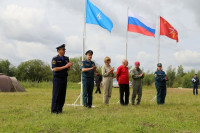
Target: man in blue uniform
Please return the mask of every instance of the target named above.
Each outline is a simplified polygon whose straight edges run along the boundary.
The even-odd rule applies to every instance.
[[[197,76],[197,75],[196,73],[193,79],[192,78],[193,88],[193,93],[195,96],[195,89],[196,91],[196,95],[198,95],[198,90],[199,80]]]
[[[70,63],[69,61],[69,57],[65,56],[65,44],[62,45],[56,48],[58,53],[58,55],[54,57],[53,57],[52,61],[53,77],[53,90],[52,101],[51,112],[54,113],[59,114],[57,113],[62,113],[63,106],[65,102],[66,90],[67,85],[67,81],[68,71],[72,65],[71,61]]]
[[[91,108],[92,106],[92,98],[94,86],[94,72],[97,72],[96,69],[95,63],[92,61],[91,61],[93,53],[93,51],[92,50],[88,50],[85,54],[86,55],[86,59],[84,62],[83,60],[81,66],[82,76],[83,92],[83,103],[85,107]]]
[[[163,70],[162,69],[162,64],[160,63],[157,64],[157,69],[155,73],[154,72],[155,84],[157,91],[157,103],[158,105],[163,104],[165,103],[166,91],[166,81],[168,80],[167,76]]]

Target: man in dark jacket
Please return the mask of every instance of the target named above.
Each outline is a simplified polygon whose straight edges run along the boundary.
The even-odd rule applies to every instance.
[[[95,93],[99,92],[100,95],[101,93],[100,87],[102,80],[102,75],[98,73],[96,73],[96,76],[95,81],[97,89],[96,89]]]
[[[195,89],[196,91],[196,95],[198,95],[198,90],[199,80],[197,76],[197,75],[196,73],[193,79],[192,78],[193,88],[193,93],[195,96]]]
[[[166,81],[168,81],[167,75],[165,73],[162,69],[162,64],[160,63],[157,64],[157,69],[155,73],[154,72],[155,84],[157,91],[157,103],[158,105],[163,104],[165,103],[166,91]]]

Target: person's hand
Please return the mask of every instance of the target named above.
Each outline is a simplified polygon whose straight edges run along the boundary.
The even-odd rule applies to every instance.
[[[97,70],[95,69],[98,67],[94,66],[92,68],[93,70]]]
[[[70,68],[73,64],[74,63],[70,62],[65,65],[67,68]]]
[[[145,74],[143,73],[141,73],[140,76],[141,77]]]
[[[114,70],[114,67],[110,69],[109,73],[113,74]]]
[[[168,79],[168,77],[166,75],[165,78],[166,82]]]

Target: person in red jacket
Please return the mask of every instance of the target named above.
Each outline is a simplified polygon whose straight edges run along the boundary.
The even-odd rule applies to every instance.
[[[122,63],[122,65],[117,68],[116,77],[119,85],[120,99],[120,104],[123,105],[128,105],[129,103],[129,71],[127,65],[128,67],[128,62],[125,58]],[[124,96],[125,94],[125,98],[124,100]]]

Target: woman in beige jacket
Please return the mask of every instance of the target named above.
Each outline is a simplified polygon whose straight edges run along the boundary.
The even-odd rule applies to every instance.
[[[110,66],[111,60],[109,57],[105,57],[104,61],[105,65],[102,66],[102,70],[103,84],[103,103],[107,105],[109,104],[109,100],[111,97],[112,89],[113,85],[114,67],[112,67]]]

